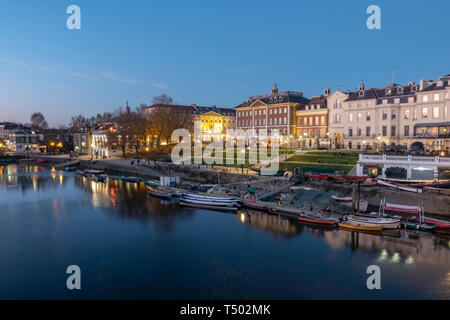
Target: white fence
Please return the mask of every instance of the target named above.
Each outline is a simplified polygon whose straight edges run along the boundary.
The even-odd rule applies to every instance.
[[[442,157],[436,156],[437,157],[415,156],[410,156],[412,155],[404,156],[378,155],[373,155],[359,154],[359,162],[365,162],[382,163],[386,164],[391,163],[416,163],[431,164],[435,164],[439,166],[450,166],[450,158],[446,157]]]

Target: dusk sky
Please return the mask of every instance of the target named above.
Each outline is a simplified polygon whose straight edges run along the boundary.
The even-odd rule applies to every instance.
[[[367,87],[383,87],[392,79],[392,69],[395,68],[395,82],[405,84],[409,81],[418,81],[422,78],[435,79],[450,72],[450,0],[428,1],[411,0],[367,1],[362,0],[340,1],[329,0],[317,1],[249,1],[212,0],[206,1],[176,1],[30,0],[1,0],[0,8],[0,121],[29,122],[30,114],[40,110],[52,126],[69,123],[70,116],[81,113],[88,116],[111,110],[128,102],[133,107],[141,103],[150,103],[153,96],[167,93],[179,104],[215,105],[222,107],[234,107],[250,96],[270,92],[273,82],[277,81],[280,90],[302,91],[308,97],[321,93],[328,83],[333,92],[338,84],[341,89],[355,89],[363,79]],[[68,30],[66,26],[66,9],[71,3],[81,7],[81,30]],[[366,9],[371,3],[381,7],[381,30],[369,30],[366,26]]]

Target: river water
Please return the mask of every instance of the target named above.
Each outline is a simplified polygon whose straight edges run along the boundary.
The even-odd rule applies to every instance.
[[[105,185],[71,173],[52,171],[47,167],[28,165],[0,166],[0,299],[117,299],[410,299],[450,299],[450,236],[443,234],[436,235],[403,230],[383,235],[376,235],[310,226],[298,223],[292,218],[244,210],[235,214],[187,208],[149,197],[144,186],[109,180]],[[66,267],[77,264],[81,270],[81,290],[68,290]],[[381,290],[368,290],[366,283],[369,276],[366,272],[369,265],[379,265],[381,272]]]

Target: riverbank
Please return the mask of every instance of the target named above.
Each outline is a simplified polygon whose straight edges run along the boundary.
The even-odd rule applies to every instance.
[[[379,186],[361,186],[361,199],[367,200],[370,206],[378,208],[381,201],[385,199],[387,202],[404,205],[418,205],[423,201],[425,213],[428,214],[450,217],[450,196],[431,194],[421,194],[404,191],[395,190]],[[315,181],[306,183],[305,186],[329,192],[336,192],[345,196],[352,196],[353,188],[351,185],[338,185],[326,182]]]

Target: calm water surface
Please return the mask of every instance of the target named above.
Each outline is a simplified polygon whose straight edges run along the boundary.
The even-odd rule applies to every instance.
[[[402,231],[382,236],[327,229],[299,224],[292,218],[249,211],[242,211],[232,214],[196,209],[184,208],[149,197],[146,193],[144,186],[112,181],[102,184],[69,173],[50,171],[47,167],[10,165],[0,167],[0,299],[46,299],[51,298],[74,299],[121,298],[182,299],[237,298],[258,299],[269,298],[282,299],[361,298],[366,299],[415,298],[450,299],[450,236]],[[82,291],[69,291],[66,287],[66,267],[73,264],[80,266],[82,273]],[[381,266],[381,290],[368,290],[366,286],[366,267],[374,264]]]

